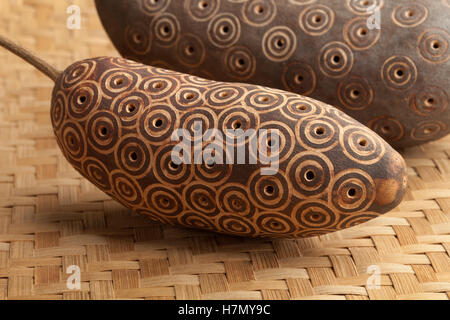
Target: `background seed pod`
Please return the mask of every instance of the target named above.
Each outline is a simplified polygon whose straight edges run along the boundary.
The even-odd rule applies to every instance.
[[[224,81],[243,81],[282,89],[309,96],[336,106],[375,131],[395,147],[412,146],[443,137],[450,131],[449,90],[450,52],[449,48],[450,8],[447,1],[420,0],[416,1],[352,0],[333,2],[322,0],[303,1],[285,0],[248,0],[240,1],[218,0],[161,1],[155,2],[140,0],[96,0],[97,9],[106,30],[116,47],[123,56],[148,64],[164,63],[166,67]],[[372,18],[380,13],[380,29],[376,28]]]

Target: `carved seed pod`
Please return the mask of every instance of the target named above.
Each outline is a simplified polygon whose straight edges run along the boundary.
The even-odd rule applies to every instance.
[[[449,47],[450,6],[448,0],[387,1],[381,0],[350,0],[334,2],[323,0],[244,0],[240,1],[222,0],[153,1],[143,0],[96,0],[98,11],[105,28],[119,52],[125,57],[151,65],[158,65],[221,81],[242,81],[281,89],[312,97],[337,107],[375,131],[395,147],[413,146],[442,137],[450,131],[449,95],[450,52]],[[379,29],[376,21],[381,21]]]
[[[51,105],[51,118],[57,142],[68,161],[85,177],[99,188],[129,208],[160,222],[243,236],[302,237],[328,233],[364,222],[392,209],[401,201],[406,187],[406,166],[400,155],[372,131],[335,108],[307,97],[255,85],[216,82],[181,73],[149,66],[121,58],[103,57],[76,62],[62,72],[0,35],[0,45],[29,62],[55,82]]]
[[[358,224],[388,211],[397,205],[404,194],[406,183],[406,168],[401,156],[377,135],[337,109],[312,99],[279,90],[253,85],[216,82],[181,73],[144,65],[120,58],[104,57],[77,62],[66,69],[57,79],[52,98],[52,120],[58,143],[68,161],[85,177],[102,190],[129,208],[164,223],[204,229],[235,235],[249,236],[300,237],[327,233]],[[234,161],[227,162],[231,154],[224,152],[222,164],[216,157],[212,162],[202,152],[199,159],[193,152],[190,156],[191,163],[175,163],[171,155],[178,141],[172,141],[172,135],[178,129],[186,130],[191,148],[196,141],[204,151],[213,144],[226,150],[225,144],[231,129],[237,128],[256,134],[257,149],[251,149],[253,134],[232,141]],[[257,159],[256,163],[236,164],[238,149]],[[269,175],[262,175],[261,169],[270,165],[276,164],[276,170]],[[277,140],[277,158],[272,157],[271,139]],[[214,141],[209,129],[218,129]]]

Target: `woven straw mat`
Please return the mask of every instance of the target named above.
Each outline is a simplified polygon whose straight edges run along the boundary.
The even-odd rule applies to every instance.
[[[0,56],[0,299],[450,299],[450,137],[402,152],[408,164],[409,188],[403,203],[390,213],[362,225],[325,236],[295,240],[242,239],[187,229],[164,226],[133,214],[98,190],[72,169],[59,150],[53,135],[49,114],[52,82],[20,59],[1,49]],[[80,59],[104,55],[117,55],[101,26],[92,1],[2,0],[0,4],[0,32],[32,50],[61,69]],[[67,6],[73,3],[80,5],[82,17],[81,31],[66,29]],[[72,291],[67,286],[67,267],[77,265],[81,270],[81,289]],[[381,273],[378,286],[374,286],[372,271]]]

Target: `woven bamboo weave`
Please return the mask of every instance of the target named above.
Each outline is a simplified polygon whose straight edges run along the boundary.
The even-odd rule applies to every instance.
[[[450,138],[402,151],[409,167],[409,189],[403,203],[389,214],[357,227],[320,237],[296,240],[252,240],[218,235],[193,230],[163,226],[131,213],[99,191],[72,169],[59,150],[53,135],[49,114],[52,82],[33,68],[4,50],[0,50],[0,299],[403,299],[450,299]],[[89,57],[117,54],[101,27],[92,1],[4,0],[0,2],[0,32],[34,51],[61,69],[74,61]],[[82,17],[81,31],[66,29],[67,6],[73,3],[80,5]],[[81,268],[81,289],[72,291],[66,286],[67,268],[75,264]],[[368,286],[368,268],[381,271],[380,287]]]

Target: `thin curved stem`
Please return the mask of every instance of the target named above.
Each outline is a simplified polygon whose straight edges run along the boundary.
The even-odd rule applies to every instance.
[[[1,46],[13,53],[32,65],[47,76],[56,83],[56,81],[61,72],[54,67],[32,53],[26,49],[14,43],[8,39],[1,35],[0,36],[0,46]]]

